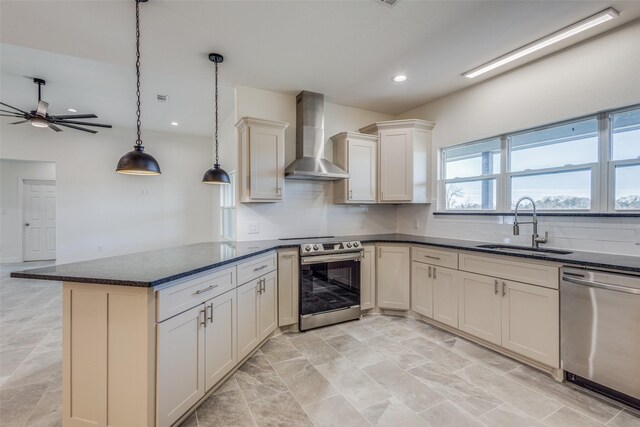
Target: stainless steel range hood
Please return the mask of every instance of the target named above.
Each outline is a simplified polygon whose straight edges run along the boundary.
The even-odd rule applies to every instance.
[[[349,177],[348,173],[324,158],[324,95],[307,91],[301,91],[296,98],[296,159],[285,169],[285,177],[289,179],[318,180],[331,180],[344,179]]]

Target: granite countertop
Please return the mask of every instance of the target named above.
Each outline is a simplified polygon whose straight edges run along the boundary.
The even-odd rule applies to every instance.
[[[297,239],[295,240],[273,240],[242,242],[211,242],[194,244],[171,248],[40,268],[11,273],[11,277],[47,280],[144,287],[152,287],[204,271],[215,268],[276,249],[296,247],[310,239]],[[359,240],[363,243],[403,243],[420,244],[444,248],[540,260],[575,266],[609,269],[636,273],[640,273],[640,257],[577,251],[565,255],[542,253],[506,253],[502,251],[476,247],[489,242],[484,242],[439,238],[401,234],[381,234],[383,235],[343,236],[321,240],[327,243],[352,240]]]

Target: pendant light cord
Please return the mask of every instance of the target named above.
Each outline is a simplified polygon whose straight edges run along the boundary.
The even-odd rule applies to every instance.
[[[137,116],[137,139],[135,143],[138,147],[142,145],[141,134],[141,112],[140,89],[140,30],[139,7],[139,0],[135,0],[136,4],[136,68],[137,88],[136,92],[137,100],[136,106],[137,110],[136,112]]]
[[[215,154],[216,156],[215,161],[215,165],[219,165],[218,148],[219,143],[218,142],[218,64],[219,63],[215,62]]]

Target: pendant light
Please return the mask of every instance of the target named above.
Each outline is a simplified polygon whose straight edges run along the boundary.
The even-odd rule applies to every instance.
[[[209,60],[215,64],[215,163],[213,167],[206,171],[201,182],[208,184],[230,184],[230,179],[228,173],[221,168],[219,163],[218,150],[219,143],[218,142],[218,64],[223,62],[223,56],[216,53],[211,53],[209,56]]]
[[[146,0],[134,0],[136,4],[136,68],[137,88],[136,92],[137,100],[136,108],[137,120],[137,137],[133,150],[123,155],[118,162],[116,172],[123,174],[136,175],[158,175],[161,173],[159,165],[155,158],[149,154],[144,152],[144,148],[141,138],[141,128],[140,73],[140,31],[139,8],[139,3],[148,1]]]

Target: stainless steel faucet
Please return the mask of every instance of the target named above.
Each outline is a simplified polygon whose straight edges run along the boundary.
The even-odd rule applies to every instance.
[[[546,244],[548,241],[548,232],[545,232],[545,237],[543,238],[539,237],[538,233],[536,207],[534,200],[528,196],[524,196],[519,199],[516,203],[515,210],[515,215],[513,227],[513,235],[519,235],[519,224],[532,224],[533,228],[532,241],[532,248],[539,248],[539,243]],[[527,200],[531,202],[533,209],[532,221],[528,222],[518,222],[518,211],[521,201]]]

